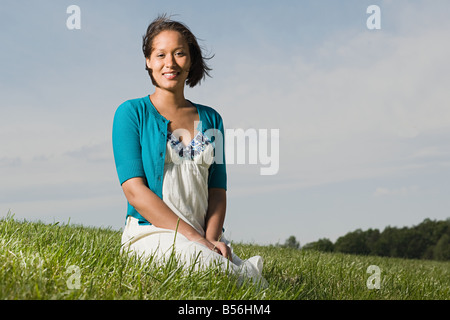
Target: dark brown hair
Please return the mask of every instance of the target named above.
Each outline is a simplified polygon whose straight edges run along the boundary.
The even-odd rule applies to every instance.
[[[214,56],[208,57],[204,57],[202,54],[202,50],[198,43],[196,38],[186,25],[180,22],[172,20],[165,15],[160,15],[154,20],[149,25],[146,33],[143,37],[143,43],[142,48],[145,58],[149,58],[153,50],[152,45],[153,40],[160,32],[170,30],[179,32],[188,44],[191,62],[191,65],[188,77],[185,83],[191,87],[195,86],[205,79],[206,75],[210,76],[209,71],[213,70],[207,66],[205,61],[210,59]],[[146,68],[154,85],[156,85],[154,78],[152,76],[152,70],[148,68],[146,63]]]

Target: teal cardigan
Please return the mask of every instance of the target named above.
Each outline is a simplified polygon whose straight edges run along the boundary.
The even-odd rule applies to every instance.
[[[119,106],[114,114],[112,137],[113,151],[117,173],[121,185],[126,181],[134,177],[141,177],[145,178],[148,186],[154,193],[162,199],[162,189],[168,127],[169,121],[158,112],[147,95],[145,97],[126,101]],[[224,131],[222,119],[219,113],[210,107],[193,103],[198,112],[200,123],[198,128],[212,140],[213,144],[220,141],[221,151],[218,150],[219,143],[215,144],[215,160],[209,167],[208,188],[227,188],[227,180],[224,147]],[[145,218],[141,216],[128,201],[126,217],[132,216],[138,219],[140,224],[150,224]],[[210,132],[216,133],[214,137],[211,136]]]

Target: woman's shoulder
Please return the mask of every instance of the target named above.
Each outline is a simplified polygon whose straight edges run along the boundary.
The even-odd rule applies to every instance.
[[[213,107],[197,103],[193,103],[207,118],[214,121],[215,122],[222,122],[222,118],[219,112],[214,108]]]
[[[129,99],[125,101],[118,106],[117,110],[121,110],[130,112],[131,111],[135,111],[142,110],[146,108],[146,101],[145,101],[147,97],[140,97],[142,98],[137,98]]]
[[[133,121],[139,121],[139,119],[143,119],[148,118],[149,110],[147,101],[148,97],[143,97],[141,98],[135,98],[127,100],[121,103],[117,108],[115,112],[114,118],[119,122],[121,118],[124,121],[132,120]]]
[[[202,109],[204,112],[216,115],[220,115],[218,111],[214,108],[213,107],[198,103],[191,102],[198,108]]]

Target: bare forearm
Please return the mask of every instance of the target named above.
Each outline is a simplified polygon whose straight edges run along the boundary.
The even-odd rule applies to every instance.
[[[217,188],[213,188],[209,189],[208,208],[206,220],[206,225],[205,236],[207,240],[212,241],[216,241],[220,240],[222,233],[226,210],[226,190]]]
[[[181,219],[154,193],[143,183],[138,180],[136,181],[125,182],[123,186],[125,195],[132,206],[148,221],[157,227],[173,230],[176,230],[190,240],[195,241],[202,237],[194,228]]]

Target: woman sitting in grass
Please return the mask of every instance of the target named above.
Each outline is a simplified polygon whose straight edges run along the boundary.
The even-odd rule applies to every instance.
[[[185,84],[193,87],[200,83],[211,69],[207,66],[196,38],[184,24],[160,16],[150,24],[143,39],[143,51],[146,61],[146,68],[155,87],[154,93],[141,98],[129,100],[120,105],[115,114],[113,126],[113,147],[117,173],[128,203],[126,222],[122,237],[123,249],[136,253],[144,258],[153,257],[152,261],[165,263],[173,253],[186,266],[200,267],[218,265],[239,276],[246,275],[257,281],[262,280],[262,259],[258,256],[243,260],[236,256],[222,235],[226,206],[226,190],[227,186],[224,147],[224,130],[221,116],[213,108],[191,102],[184,97]]]

